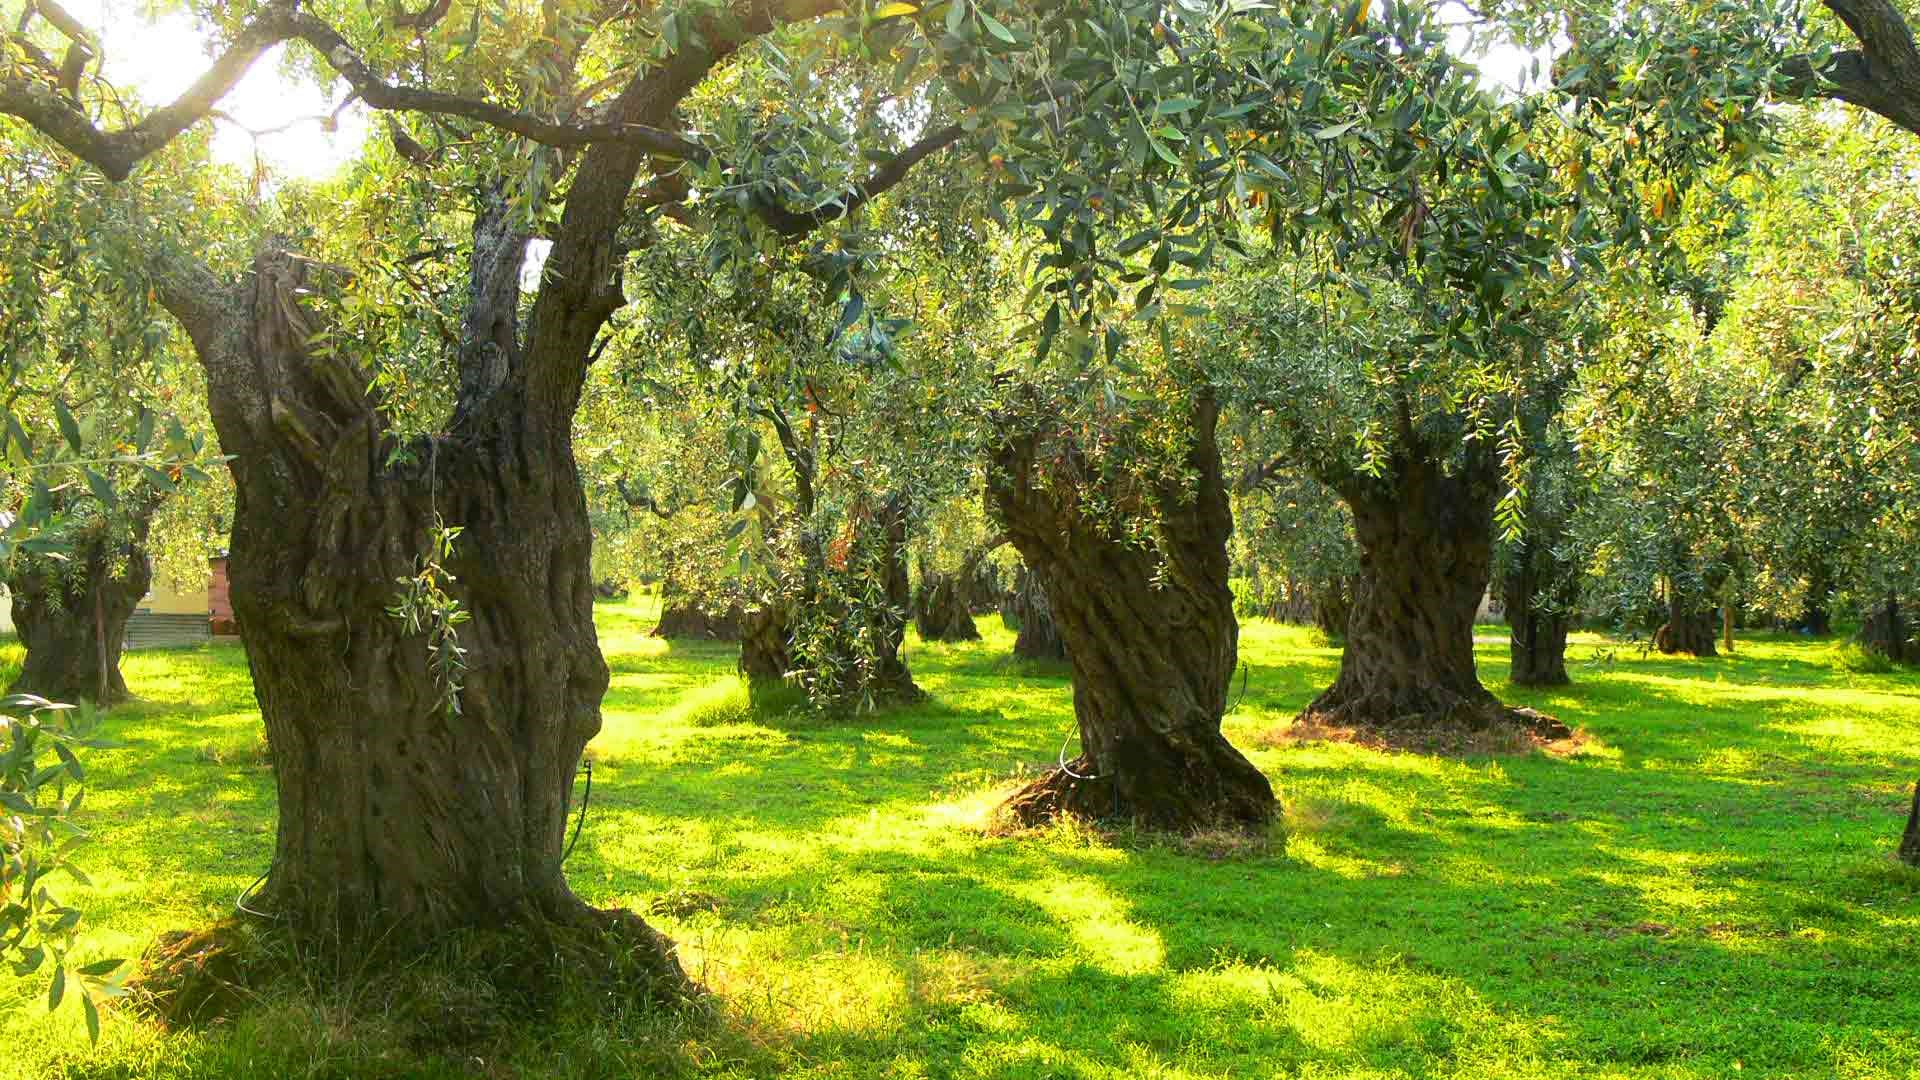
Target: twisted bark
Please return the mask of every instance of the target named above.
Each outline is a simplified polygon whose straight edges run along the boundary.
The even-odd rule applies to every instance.
[[[1867,650],[1899,663],[1920,663],[1920,641],[1915,640],[1915,630],[1896,594],[1889,593],[1883,602],[1870,611],[1858,634],[1859,643]]]
[[[934,570],[923,559],[920,591],[915,595],[914,609],[915,625],[924,641],[972,641],[981,639],[973,618],[980,568],[987,556],[1007,541],[1002,535],[967,552],[958,570],[949,574]]]
[[[1511,680],[1515,685],[1536,686],[1568,685],[1570,681],[1566,666],[1566,652],[1572,609],[1578,597],[1578,576],[1554,557],[1553,548],[1557,535],[1531,532],[1520,541],[1504,583],[1504,602],[1510,629]]]
[[[1403,431],[1403,446],[1379,477],[1355,472],[1327,478],[1351,509],[1361,557],[1340,671],[1336,681],[1303,710],[1301,718],[1335,725],[1383,728],[1479,730],[1497,724],[1512,724],[1554,735],[1565,734],[1565,726],[1529,710],[1509,709],[1479,682],[1473,651],[1473,623],[1490,577],[1498,472],[1490,454],[1472,454],[1457,471],[1451,472],[1408,431]]]
[[[1264,827],[1277,807],[1266,777],[1224,739],[1220,729],[1238,649],[1226,546],[1232,523],[1216,437],[1218,407],[1206,396],[1192,410],[1193,442],[1184,464],[1193,481],[1160,480],[1148,500],[1154,517],[1154,542],[1149,548],[1130,543],[1107,522],[1086,513],[1075,484],[1122,484],[1088,464],[1069,434],[1041,430],[1012,435],[996,450],[988,491],[990,504],[1017,550],[1039,578],[1072,663],[1075,713],[1082,750],[1078,757],[1015,794],[1002,808],[1008,820],[1030,825],[1063,815],[1134,822],[1168,831]]]
[[[1698,657],[1717,657],[1715,616],[1712,611],[1699,609],[1690,598],[1677,592],[1668,598],[1668,620],[1654,632],[1653,641],[1656,648],[1666,655],[1686,654]]]

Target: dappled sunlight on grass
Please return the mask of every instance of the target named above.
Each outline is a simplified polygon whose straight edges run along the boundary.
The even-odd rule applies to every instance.
[[[1920,757],[1920,676],[1836,672],[1824,643],[1762,636],[1721,660],[1668,660],[1590,633],[1575,637],[1571,687],[1524,691],[1505,685],[1506,647],[1492,637],[1476,646],[1484,677],[1497,693],[1580,725],[1587,739],[1568,756],[1440,757],[1274,737],[1335,673],[1340,653],[1302,628],[1247,624],[1225,732],[1275,781],[1285,813],[1268,839],[1185,842],[1066,826],[996,837],[985,828],[999,799],[1052,765],[1074,723],[1065,671],[1008,662],[1012,633],[985,617],[981,643],[908,646],[927,704],[851,718],[823,718],[754,700],[735,676],[732,647],[649,638],[656,600],[599,606],[612,682],[591,755],[595,788],[568,877],[590,902],[634,908],[679,942],[688,968],[715,992],[719,1028],[678,1037],[687,1074],[718,1077],[1565,1077],[1839,1076],[1883,1080],[1920,1074],[1920,877],[1887,859]],[[142,699],[105,722],[124,748],[95,753],[87,822],[98,839],[83,855],[95,887],[65,890],[89,912],[84,957],[134,954],[159,930],[210,923],[265,866],[272,847],[272,782],[240,650],[226,646],[129,657],[128,678]],[[0,1075],[268,1076],[309,1045],[265,1022],[238,1032],[167,1037],[121,1021],[90,1051],[73,1010],[46,1024],[33,1001],[45,987],[0,974]],[[530,1046],[522,1063],[484,1075],[541,1075],[545,1052]]]

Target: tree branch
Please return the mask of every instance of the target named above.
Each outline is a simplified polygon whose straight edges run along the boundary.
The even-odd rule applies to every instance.
[[[615,486],[623,500],[630,508],[645,509],[661,519],[670,519],[678,513],[681,507],[671,509],[663,508],[644,486],[638,492],[629,487],[627,475],[616,476]]]
[[[844,218],[903,180],[914,167],[932,155],[958,142],[966,132],[958,125],[949,125],[927,135],[901,153],[875,168],[866,180],[854,188],[845,198],[810,211],[796,212],[767,201],[757,202],[752,209],[778,235],[790,238],[804,235],[830,222]]]
[[[1817,72],[1808,57],[1790,58],[1783,69],[1789,80],[1788,92],[1803,97],[1829,97],[1865,108],[1914,133],[1920,134],[1920,50],[1903,15],[1890,0],[1822,0],[1823,4],[1848,27],[1862,47],[1837,53]]]
[[[47,81],[15,75],[0,80],[0,112],[17,115],[116,182],[125,179],[134,166],[211,113],[264,52],[285,41],[300,40],[313,47],[370,107],[384,111],[408,111],[468,119],[554,147],[569,148],[605,142],[623,143],[662,158],[706,160],[708,152],[694,142],[650,125],[615,121],[569,124],[510,109],[497,103],[392,83],[376,76],[344,38],[330,26],[286,1],[268,8],[243,28],[228,48],[192,86],[171,104],[157,108],[132,126],[112,132],[98,128],[71,93]]]

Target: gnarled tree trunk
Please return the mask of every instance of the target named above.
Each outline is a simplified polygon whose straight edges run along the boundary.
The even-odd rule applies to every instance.
[[[1715,641],[1717,629],[1715,615],[1711,609],[1703,610],[1693,605],[1689,598],[1676,592],[1669,596],[1667,621],[1654,632],[1653,643],[1662,654],[1687,654],[1699,657],[1712,657],[1718,655]]]
[[[1350,507],[1361,557],[1340,671],[1336,681],[1303,710],[1302,718],[1331,724],[1381,728],[1473,730],[1512,722],[1560,735],[1565,728],[1530,711],[1508,709],[1479,682],[1473,652],[1474,621],[1489,582],[1498,470],[1488,454],[1475,454],[1458,473],[1450,473],[1407,432],[1407,448],[1399,451],[1381,477],[1352,473],[1328,479]]]
[[[811,533],[798,538],[799,565],[783,569],[773,593],[749,610],[744,618],[740,671],[753,681],[792,680],[804,685],[816,701],[867,704],[921,700],[925,696],[914,681],[906,659],[905,634],[912,607],[911,583],[906,558],[908,501],[897,494],[847,523],[847,532],[830,546]]]
[[[965,553],[958,571],[944,574],[928,567],[923,558],[921,589],[915,600],[915,623],[922,639],[930,641],[971,641],[981,639],[972,613],[978,607],[982,566],[988,555],[1007,542],[1003,534]]]
[[[1065,814],[1185,832],[1210,827],[1259,828],[1276,812],[1273,792],[1265,776],[1223,738],[1220,729],[1238,650],[1226,544],[1233,528],[1216,439],[1218,408],[1207,396],[1193,409],[1193,443],[1186,460],[1193,484],[1162,480],[1151,499],[1156,526],[1151,550],[1124,541],[1111,524],[1083,514],[1080,495],[1062,482],[1109,483],[1080,453],[1072,434],[1045,429],[1013,435],[997,449],[988,489],[991,508],[1043,585],[1073,668],[1074,702],[1081,744],[1080,756],[1014,795],[1002,809],[1017,824],[1034,824]]]
[[[1920,643],[1915,640],[1914,627],[1907,618],[1897,595],[1889,593],[1882,604],[1878,605],[1868,613],[1857,636],[1857,640],[1862,647],[1896,662],[1909,663],[1920,663]]]
[[[657,638],[738,641],[743,637],[744,610],[739,600],[731,599],[724,608],[679,590],[669,582],[662,590],[662,612],[650,636]]]
[[[960,573],[936,571],[923,565],[920,588],[915,599],[914,622],[923,641],[957,642],[979,640],[981,636],[972,615],[966,583],[968,579]]]
[[[704,605],[692,600],[677,600],[668,606],[663,606],[660,618],[649,636],[666,639],[686,639],[724,641],[739,641],[742,636],[741,626],[742,612],[738,604],[725,611],[717,613],[708,610]]]
[[[211,409],[234,478],[236,503],[229,563],[232,596],[274,766],[279,816],[273,861],[251,908],[318,947],[409,949],[456,930],[528,925],[625,928],[659,989],[682,993],[688,985],[669,944],[629,913],[594,912],[571,893],[561,867],[570,795],[585,744],[597,733],[608,672],[596,644],[587,509],[571,446],[571,420],[586,365],[551,361],[586,351],[618,292],[538,300],[530,340],[563,353],[552,357],[520,344],[517,289],[527,237],[513,232],[505,202],[496,200],[476,219],[471,300],[459,356],[459,403],[446,435],[415,440],[399,454],[359,370],[340,354],[310,350],[315,318],[303,307],[313,266],[297,257],[270,251],[231,289],[188,267],[168,280],[165,299],[190,331],[207,374]],[[452,603],[468,617],[457,628],[458,655],[435,649],[428,631]],[[421,621],[411,625],[389,613],[408,578],[438,583],[412,604]],[[441,573],[432,570],[435,531],[442,524],[462,530]]]
[[[1055,620],[1040,575],[1024,563],[1018,571],[1014,587],[1002,602],[1002,622],[1018,630],[1012,654],[1020,659],[1059,662],[1068,660],[1066,642]]]
[[[139,503],[126,522],[91,525],[64,560],[22,551],[15,555],[14,570],[7,583],[12,597],[12,619],[26,652],[21,672],[8,692],[34,694],[53,701],[71,703],[84,700],[109,706],[131,697],[119,666],[129,617],[151,586],[152,575],[146,543],[156,502]]]
[[[1511,683],[1530,686],[1555,686],[1571,683],[1566,666],[1566,652],[1572,608],[1578,593],[1578,577],[1554,557],[1553,548],[1556,537],[1530,533],[1520,541],[1504,583],[1504,606],[1510,627]]]
[[[785,679],[794,668],[791,652],[791,629],[785,598],[775,598],[748,608],[744,613],[741,625],[742,650],[739,662],[739,671],[752,682],[777,682]]]
[[[842,696],[858,696],[871,701],[919,701],[926,696],[914,682],[906,659],[905,636],[913,606],[911,580],[907,558],[909,504],[905,495],[897,493],[883,500],[865,523],[856,523],[855,547],[867,549],[856,553],[850,571],[874,575],[881,604],[859,604],[855,610],[845,610],[839,623],[843,628],[864,621],[874,655],[862,658],[857,684],[850,682],[838,688]]]
[[[1354,598],[1357,588],[1357,577],[1333,579],[1309,590],[1308,599],[1312,624],[1331,640],[1343,640],[1351,621]]]

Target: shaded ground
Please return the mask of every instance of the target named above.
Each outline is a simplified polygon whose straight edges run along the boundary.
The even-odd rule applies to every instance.
[[[1442,759],[1284,737],[1291,716],[1332,677],[1338,655],[1296,630],[1255,622],[1242,632],[1248,676],[1227,732],[1277,782],[1287,819],[1265,847],[1173,845],[1071,831],[995,840],[977,828],[997,796],[1055,758],[1072,722],[1065,672],[1009,669],[1010,636],[986,619],[981,644],[913,646],[910,660],[931,704],[842,723],[754,713],[733,681],[731,646],[653,641],[642,605],[606,605],[600,623],[613,674],[588,821],[568,872],[591,901],[647,909],[721,1001],[716,1023],[642,1035],[689,1075],[837,1077],[1141,1077],[1912,1076],[1920,1073],[1920,878],[1888,860],[1920,761],[1920,677],[1836,675],[1820,642],[1744,639],[1734,658],[1678,661],[1578,638],[1571,688],[1529,693],[1506,687],[1504,645],[1479,645],[1482,672],[1496,692],[1584,727],[1586,740],[1565,754]],[[86,862],[97,887],[68,890],[90,914],[89,954],[133,955],[160,929],[208,923],[261,871],[272,844],[270,774],[238,649],[132,656],[128,682],[147,701],[115,712],[109,729],[127,748],[94,755]],[[33,1000],[45,987],[0,974],[0,1075],[161,1076],[303,1075],[629,1075],[619,1031],[534,1034],[499,1061],[423,1062],[396,1055],[363,1032],[269,1019],[238,1031],[166,1037],[122,1019],[89,1051],[74,1009],[49,1022]]]

